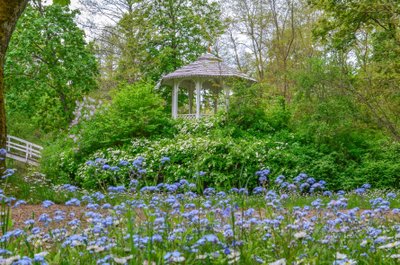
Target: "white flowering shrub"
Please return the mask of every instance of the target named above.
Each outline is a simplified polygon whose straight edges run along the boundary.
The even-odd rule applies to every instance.
[[[156,182],[165,181],[176,181],[182,178],[192,179],[199,178],[198,182],[206,186],[211,184],[226,187],[238,185],[255,185],[254,181],[247,183],[249,178],[253,179],[255,172],[265,164],[268,152],[268,142],[253,140],[228,138],[198,137],[182,135],[172,139],[149,140],[145,139],[136,139],[132,141],[132,145],[123,150],[111,148],[97,152],[90,156],[90,162],[81,165],[78,170],[78,178],[88,189],[101,182],[109,183],[128,182],[130,174],[134,174],[132,167],[120,166],[127,161],[130,166],[137,158],[143,158],[146,168],[141,177],[147,180]],[[102,170],[104,166],[111,168],[109,170]],[[111,167],[118,167],[113,172]],[[200,177],[198,172],[205,172]]]

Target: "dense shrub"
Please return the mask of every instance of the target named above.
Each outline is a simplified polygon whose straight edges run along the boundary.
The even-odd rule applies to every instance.
[[[378,142],[374,148],[363,154],[361,160],[360,164],[356,164],[352,167],[348,167],[346,171],[348,179],[343,179],[343,184],[347,184],[349,186],[359,185],[363,182],[373,183],[374,187],[379,188],[393,188],[400,189],[400,144],[397,142],[386,142],[380,143]]]
[[[87,154],[95,151],[100,148],[119,145],[130,142],[133,137],[148,137],[156,135],[167,135],[171,127],[171,120],[168,115],[164,111],[164,102],[158,95],[154,93],[154,86],[150,84],[139,83],[134,85],[121,87],[113,96],[112,103],[101,110],[90,120],[82,123],[75,128],[80,152]]]
[[[245,130],[254,133],[270,133],[287,128],[288,123],[290,116],[290,112],[285,107],[284,99],[277,97],[267,97],[266,92],[269,88],[262,84],[256,84],[250,85],[246,82],[235,82],[230,85],[233,91],[233,95],[231,96],[228,115],[228,123],[233,127],[240,130]]]
[[[73,180],[80,164],[84,162],[89,155],[98,150],[103,148],[121,146],[130,142],[133,137],[144,137],[167,136],[172,135],[172,121],[164,110],[164,102],[158,95],[154,93],[152,84],[139,83],[134,85],[127,85],[120,88],[112,94],[112,100],[109,104],[105,104],[88,120],[84,120],[69,130],[68,135],[62,135],[53,143],[45,148],[41,165],[43,172],[57,180],[61,177]]]
[[[300,110],[288,110],[280,100],[266,100],[257,107],[265,109],[251,109],[251,100],[237,101],[227,114],[221,113],[212,118],[195,121],[180,120],[172,123],[163,107],[163,101],[152,92],[152,86],[142,84],[123,88],[114,95],[112,103],[104,106],[91,120],[82,122],[74,129],[76,141],[62,139],[47,149],[42,165],[46,173],[61,180],[66,179],[89,188],[126,183],[135,175],[152,184],[165,181],[171,182],[184,178],[194,181],[201,187],[212,185],[227,188],[235,186],[252,188],[258,183],[254,173],[263,168],[270,168],[272,173],[269,177],[274,178],[282,174],[289,179],[303,172],[316,179],[327,180],[329,189],[351,189],[367,182],[378,188],[399,187],[400,182],[398,161],[400,160],[399,144],[387,142],[385,138],[352,123],[352,117],[345,117],[347,103],[328,100],[318,106],[313,106],[312,115],[293,116],[289,123],[290,111],[297,115]],[[139,160],[146,166],[146,172],[141,172],[132,163]]]
[[[143,157],[147,170],[143,177],[149,181],[154,182],[168,181],[169,182],[177,181],[182,178],[189,179],[198,178],[199,184],[207,186],[213,184],[220,187],[241,186],[245,186],[248,179],[252,179],[253,183],[248,184],[254,187],[254,173],[265,164],[266,154],[268,150],[268,142],[252,139],[214,138],[209,136],[197,137],[193,137],[185,135],[181,135],[173,139],[163,139],[151,141],[144,139],[137,139],[133,141],[132,145],[123,150],[119,149],[110,149],[97,152],[90,157],[94,161],[99,161],[103,163],[100,168],[105,165],[121,167],[121,161],[128,161],[130,165],[137,158]],[[109,183],[114,181],[115,174],[108,171],[95,170],[96,174],[94,174],[94,168],[91,163],[80,166],[78,175],[85,187],[93,187],[95,177],[101,178]],[[130,172],[122,169],[121,173],[127,177]],[[205,175],[198,173],[205,172]],[[129,181],[126,177],[124,181]],[[163,161],[168,157],[167,161]],[[120,172],[116,172],[117,176]]]
[[[395,161],[400,158],[398,146],[387,149],[385,143],[372,149],[365,149],[365,155],[353,160],[343,152],[325,152],[316,145],[302,142],[302,138],[292,133],[283,131],[276,135],[234,137],[226,135],[221,137],[221,125],[222,121],[217,119],[213,121],[207,120],[202,122],[182,121],[177,124],[178,134],[173,138],[148,139],[142,138],[133,140],[131,144],[116,148],[102,149],[89,156],[90,164],[81,164],[78,171],[78,182],[88,188],[92,188],[100,185],[124,183],[128,182],[132,174],[137,174],[138,170],[131,164],[139,158],[148,171],[140,173],[141,178],[152,184],[165,181],[172,182],[183,178],[195,181],[202,187],[211,185],[226,189],[233,187],[244,187],[253,188],[257,183],[256,172],[263,168],[270,168],[272,172],[271,177],[273,179],[280,175],[285,175],[290,179],[305,171],[311,178],[327,180],[329,189],[351,189],[368,182],[379,188],[399,185],[398,170],[399,166]],[[103,165],[108,169],[103,171]]]

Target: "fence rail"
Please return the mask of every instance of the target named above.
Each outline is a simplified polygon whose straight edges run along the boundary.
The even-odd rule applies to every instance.
[[[41,157],[41,152],[44,148],[40,146],[14,136],[8,135],[7,138],[6,151],[7,149],[7,157],[15,160],[27,163],[33,165],[37,166],[39,161]]]
[[[179,118],[190,120],[193,120],[197,118],[196,115],[197,114],[179,114],[178,117]],[[200,117],[201,118],[211,117],[213,115],[207,114],[201,114]]]

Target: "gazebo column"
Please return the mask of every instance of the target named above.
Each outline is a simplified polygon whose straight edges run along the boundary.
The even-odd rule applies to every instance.
[[[178,97],[179,83],[178,81],[174,81],[173,89],[172,94],[172,117],[176,119],[177,117],[178,119]]]
[[[189,114],[192,114],[193,112],[193,100],[194,90],[191,86],[188,90],[189,104]]]
[[[202,85],[202,81],[198,80],[197,79],[195,83],[196,93],[196,119],[199,119],[201,116],[200,110],[201,106],[201,95]]]

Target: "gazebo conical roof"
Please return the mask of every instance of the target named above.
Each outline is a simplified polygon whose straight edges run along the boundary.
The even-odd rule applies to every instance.
[[[162,83],[171,83],[172,80],[177,79],[187,79],[199,77],[202,78],[226,78],[233,77],[245,79],[256,83],[256,80],[225,64],[221,59],[210,53],[206,53],[200,57],[194,62],[182,67],[171,73],[163,77]]]

